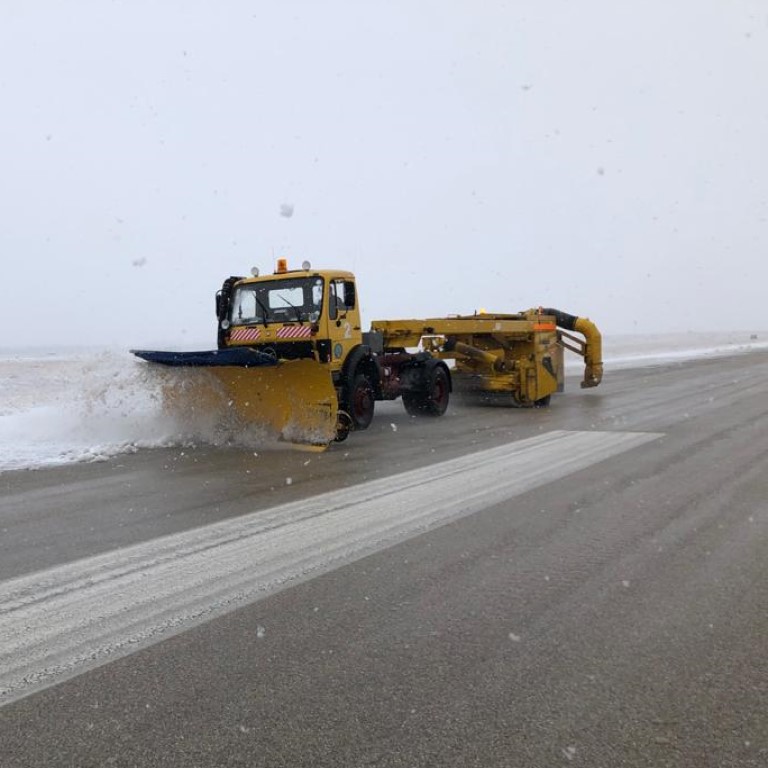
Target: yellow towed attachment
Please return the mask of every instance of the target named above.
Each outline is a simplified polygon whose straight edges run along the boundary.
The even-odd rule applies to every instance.
[[[238,419],[246,425],[263,426],[286,441],[299,445],[326,448],[335,437],[338,412],[338,402],[330,373],[313,360],[282,361],[275,366],[243,367],[229,366],[211,367],[206,370],[219,381]]]

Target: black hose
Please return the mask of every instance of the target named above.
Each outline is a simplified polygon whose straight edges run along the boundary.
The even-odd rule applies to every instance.
[[[573,331],[575,330],[575,324],[579,318],[556,309],[548,308],[541,308],[539,313],[546,315],[554,316],[556,320],[556,325],[566,330]]]

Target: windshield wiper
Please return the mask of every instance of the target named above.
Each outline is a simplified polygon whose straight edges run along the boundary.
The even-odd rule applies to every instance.
[[[296,314],[296,319],[300,325],[303,325],[300,309],[294,305],[283,296],[278,294],[278,298],[285,302],[288,306],[294,310]]]
[[[263,303],[258,297],[254,295],[255,300],[258,305],[261,309],[263,313],[263,324],[266,328],[268,324],[267,320],[268,314],[267,307]]]

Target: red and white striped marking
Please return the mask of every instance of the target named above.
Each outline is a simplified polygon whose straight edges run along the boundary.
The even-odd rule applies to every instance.
[[[311,326],[284,326],[277,330],[277,338],[285,339],[286,338],[294,339],[299,338],[309,338],[311,334]]]
[[[234,328],[231,333],[230,338],[231,341],[255,341],[259,339],[261,333],[259,328],[240,328]]]

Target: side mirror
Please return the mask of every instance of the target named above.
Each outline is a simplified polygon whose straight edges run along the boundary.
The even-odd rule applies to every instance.
[[[218,320],[223,320],[222,314],[224,310],[222,292],[220,289],[215,295],[216,316]]]
[[[350,281],[344,282],[344,303],[347,309],[353,309],[355,306],[356,296],[355,287],[355,283]]]

